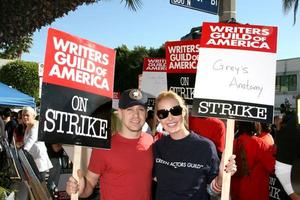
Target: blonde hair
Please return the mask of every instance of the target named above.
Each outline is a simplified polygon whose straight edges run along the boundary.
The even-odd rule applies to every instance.
[[[34,118],[35,118],[37,114],[35,110],[31,107],[27,106],[28,107],[23,107],[22,111],[22,115],[24,113],[28,113],[32,114]]]
[[[182,108],[183,109],[182,114],[182,116],[184,120],[184,124],[187,129],[188,129],[188,109],[183,98],[176,93],[171,90],[167,91],[164,91],[160,93],[157,97],[155,101],[155,116],[157,115],[158,105],[160,101],[167,98],[174,99],[175,99]]]

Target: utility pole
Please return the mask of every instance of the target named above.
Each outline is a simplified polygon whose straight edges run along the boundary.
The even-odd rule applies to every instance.
[[[219,0],[219,22],[227,22],[233,20],[231,19],[236,19],[236,0]]]

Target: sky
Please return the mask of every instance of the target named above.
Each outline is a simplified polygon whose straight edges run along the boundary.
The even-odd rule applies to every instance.
[[[130,49],[139,46],[158,48],[167,41],[177,41],[183,36],[190,32],[191,28],[201,26],[203,22],[218,22],[219,18],[215,15],[199,11],[170,4],[170,0],[142,0],[142,6],[137,11],[133,11],[125,7],[121,0],[102,0],[97,3],[79,6],[75,11],[71,11],[63,17],[57,19],[49,26],[43,27],[34,33],[33,45],[29,53],[23,53],[22,59],[28,61],[33,61],[43,63],[45,54],[47,33],[49,27],[51,27],[114,49],[124,44]],[[283,13],[281,0],[266,1],[256,0],[249,1],[243,0],[236,0],[236,21],[243,24],[274,26],[278,27],[277,49],[276,60],[300,57],[300,39],[299,35],[300,31],[300,10],[297,15],[298,22],[293,26],[293,11],[286,15]]]

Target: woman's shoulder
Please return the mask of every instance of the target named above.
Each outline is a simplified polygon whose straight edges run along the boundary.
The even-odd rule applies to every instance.
[[[214,143],[208,138],[198,134],[193,131],[190,131],[191,139],[197,142],[201,143],[205,143],[209,145],[214,145]]]
[[[159,132],[157,132],[154,137],[154,145],[164,145],[164,143],[168,141],[169,139],[170,141],[170,136],[168,135],[164,135],[163,133]]]

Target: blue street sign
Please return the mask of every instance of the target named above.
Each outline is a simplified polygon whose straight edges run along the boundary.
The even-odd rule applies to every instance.
[[[184,7],[201,11],[217,15],[218,13],[218,7],[219,5],[218,0],[170,0],[170,2],[171,4]]]

